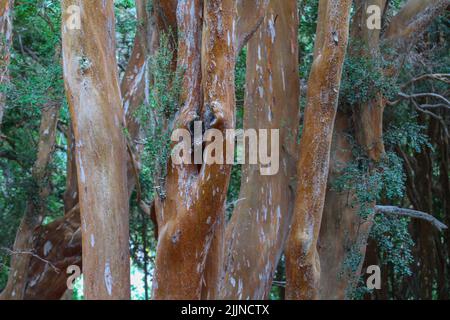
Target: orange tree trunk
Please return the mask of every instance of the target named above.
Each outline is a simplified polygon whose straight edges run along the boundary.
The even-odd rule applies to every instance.
[[[64,77],[74,131],[76,146],[76,153],[81,220],[84,287],[86,299],[129,299],[130,295],[129,253],[128,200],[126,168],[126,144],[123,132],[124,126],[122,105],[115,52],[115,23],[113,1],[93,2],[67,0],[62,2],[62,11],[66,13],[70,5],[79,6],[81,14],[81,30],[71,30],[65,25],[68,14],[63,15],[62,30]]]
[[[296,164],[296,151],[299,122],[299,89],[297,32],[298,28],[297,1],[278,1],[272,0],[262,23],[248,43],[247,50],[247,65],[244,125],[244,129],[280,129],[279,152],[279,171],[274,175],[265,176],[261,174],[259,165],[244,164],[243,169],[239,200],[226,230],[225,245],[225,278],[221,290],[221,299],[268,299],[275,270],[283,249],[292,214],[294,196]]]
[[[155,299],[200,299],[205,275],[205,265],[211,243],[216,231],[224,220],[224,208],[231,169],[230,165],[204,163],[200,166],[188,165],[175,165],[169,160],[166,182],[166,190],[167,198],[159,200],[157,216],[159,233],[153,291]],[[207,128],[219,130],[225,137],[225,129],[234,128],[235,120],[234,73],[236,50],[235,38],[236,8],[233,1],[206,0],[203,7],[201,1],[179,1],[178,20],[179,29],[185,36],[186,48],[180,45],[178,60],[186,68],[181,107],[175,128],[188,128],[195,118],[204,120]],[[222,264],[220,260],[211,266],[209,272],[218,278],[209,282],[218,284]],[[198,78],[200,67],[202,90]],[[203,26],[200,24],[203,10]],[[191,8],[188,14],[185,8]]]
[[[64,194],[64,202],[65,216],[48,225],[39,227],[34,233],[34,252],[39,256],[44,258],[58,268],[59,272],[35,257],[32,256],[27,276],[23,278],[27,283],[24,299],[59,299],[67,289],[67,275],[65,271],[69,265],[77,265],[81,267],[81,234],[78,198],[78,184],[77,179],[75,145],[73,131],[69,126],[67,135],[68,141],[67,164],[67,179],[66,190]],[[137,16],[141,22],[138,27],[133,50],[121,86],[124,107],[126,111],[127,128],[129,133],[128,182],[128,191],[132,192],[136,181],[136,168],[139,168],[139,155],[141,151],[140,145],[133,143],[140,138],[141,125],[135,117],[135,112],[145,99],[145,92],[148,88],[147,63],[149,55],[155,50],[154,45],[158,36],[153,19],[152,13],[146,11],[148,1],[137,1]],[[47,250],[51,244],[52,250]]]
[[[5,88],[9,81],[9,74],[10,52],[11,45],[12,39],[12,18],[13,0],[0,0],[0,67],[0,124],[2,123],[3,115],[5,111],[6,96],[4,92]]]
[[[323,34],[316,39],[316,52],[308,84],[307,100],[304,125],[300,146],[300,156],[298,164],[298,184],[294,210],[294,215],[287,246],[286,255],[287,299],[318,299],[320,272],[320,264],[317,250],[317,246],[326,192],[332,136],[337,107],[343,63],[348,40],[349,24],[349,17],[352,1],[322,0],[328,4],[319,8],[318,34]],[[325,9],[327,14],[322,14]]]

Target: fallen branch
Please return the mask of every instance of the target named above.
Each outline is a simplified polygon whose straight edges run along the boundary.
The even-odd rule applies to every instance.
[[[410,209],[401,208],[393,206],[376,206],[375,210],[377,214],[381,214],[390,215],[410,217],[411,218],[424,220],[430,222],[434,226],[440,231],[447,229],[448,227],[444,224],[431,215],[423,212]]]

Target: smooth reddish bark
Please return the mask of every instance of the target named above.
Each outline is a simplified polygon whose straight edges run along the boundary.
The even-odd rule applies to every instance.
[[[317,246],[325,198],[329,166],[331,143],[338,101],[342,68],[347,47],[349,27],[349,17],[352,1],[322,0],[327,2],[327,6],[319,8],[322,10],[326,9],[326,15],[318,14],[323,20],[319,18],[318,29],[323,28],[323,36],[316,41],[316,53],[308,83],[307,102],[303,131],[300,144],[300,155],[297,169],[298,175],[298,183],[294,211],[294,215],[286,251],[286,267],[287,289],[286,293],[288,299],[318,299],[320,282],[320,263],[317,250]]]
[[[225,276],[221,291],[221,299],[267,299],[270,292],[273,276],[283,249],[292,215],[294,197],[297,149],[297,139],[299,123],[299,89],[297,31],[298,27],[297,1],[273,1],[269,3],[264,19],[247,45],[247,64],[244,129],[280,129],[279,154],[280,169],[275,175],[267,176],[261,175],[260,166],[247,164],[243,166],[241,189],[239,200],[226,230],[225,245]]]
[[[123,132],[124,128],[124,118],[118,76],[115,48],[115,23],[113,1],[96,2],[74,1],[63,1],[62,9],[65,14],[70,5],[78,5],[81,9],[81,30],[70,30],[66,25],[67,14],[63,15],[62,30],[64,77],[75,137],[78,183],[81,217],[83,269],[84,277],[84,291],[86,299],[129,299],[130,295],[128,205],[126,166],[127,161],[126,144]]]

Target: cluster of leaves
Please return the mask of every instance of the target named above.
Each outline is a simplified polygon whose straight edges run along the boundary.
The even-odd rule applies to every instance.
[[[394,78],[386,76],[384,70],[389,69],[390,62],[383,60],[381,54],[377,54],[375,58],[370,55],[349,55],[346,56],[344,64],[340,95],[340,103],[345,106],[352,107],[366,103],[375,99],[381,94],[386,99],[391,100],[398,94],[399,90],[397,83]],[[351,47],[355,50],[364,50],[362,45],[354,42],[358,40],[352,40]]]
[[[182,76],[183,72],[179,70],[173,71],[172,66],[173,57],[174,53],[169,43],[169,37],[166,35],[161,35],[160,44],[158,51],[150,61],[150,65],[152,84],[149,103],[141,106],[137,112],[137,116],[141,124],[148,128],[144,144],[144,151],[142,157],[143,168],[141,171],[141,181],[147,190],[148,200],[151,201],[156,190],[161,198],[165,198],[164,181],[166,175],[167,165],[170,154],[170,145],[171,145],[169,128],[178,109],[182,85]]]
[[[379,163],[375,164],[367,158],[363,156],[361,151],[355,147],[354,150],[355,160],[344,167],[341,174],[334,183],[333,187],[336,191],[341,192],[351,191],[354,195],[354,200],[350,205],[358,208],[358,211],[363,221],[367,219],[372,219],[374,212],[373,204],[383,199],[393,202],[404,197],[405,185],[405,178],[402,161],[394,152],[387,152],[386,155]],[[381,251],[386,253],[389,258],[385,261],[394,265],[397,270],[404,270],[411,261],[409,259],[411,255],[412,241],[407,230],[407,224],[398,224],[393,221],[391,217],[384,217],[380,218],[376,217],[372,229],[372,234],[375,238]],[[347,251],[347,256],[343,266],[342,274],[349,272],[353,275],[361,263],[362,256],[359,249],[361,243],[356,243],[349,247]],[[399,235],[406,235],[403,238]],[[398,229],[403,230],[400,233]]]
[[[413,262],[411,248],[415,245],[408,231],[408,227],[410,222],[409,218],[381,215],[376,215],[374,225],[371,230],[370,237],[375,240],[378,245],[383,264],[388,264],[392,266],[394,270],[394,274],[400,276],[411,276],[411,271],[410,267]]]
[[[367,218],[373,213],[372,204],[381,199],[395,199],[403,197],[404,193],[404,182],[405,178],[401,159],[394,152],[387,152],[386,156],[375,166],[372,161],[365,157],[355,147],[354,151],[360,156],[355,157],[357,160],[350,163],[344,167],[341,174],[336,180],[334,184],[334,189],[340,192],[351,191],[355,192],[355,201],[352,205],[360,207],[359,212],[362,218]]]

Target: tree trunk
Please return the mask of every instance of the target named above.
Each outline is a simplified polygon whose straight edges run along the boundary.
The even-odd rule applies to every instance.
[[[5,88],[9,81],[9,72],[10,54],[10,50],[12,43],[12,16],[13,0],[0,0],[0,33],[1,37],[0,42],[0,125],[1,125],[6,105],[6,96],[4,92]]]
[[[39,227],[34,234],[34,250],[58,268],[60,272],[54,270],[37,258],[33,257],[28,272],[25,299],[59,299],[64,293],[67,288],[66,284],[67,278],[66,269],[71,265],[77,265],[81,267],[81,232],[78,199],[78,191],[73,130],[69,127],[67,135],[68,142],[67,163],[67,182],[64,200],[65,216],[46,226]],[[140,138],[141,130],[141,124],[135,117],[135,112],[144,100],[149,81],[146,68],[148,57],[154,52],[158,36],[152,12],[143,12],[147,7],[147,1],[137,0],[137,15],[142,22],[138,27],[133,51],[121,85],[124,109],[126,108],[127,127],[129,135],[129,150],[130,156],[128,160],[128,190],[130,194],[136,184],[136,169],[139,169],[139,157],[142,147],[134,142]],[[51,244],[53,249],[44,255],[46,245]]]
[[[62,1],[62,11],[67,12],[69,5],[77,5],[81,10],[81,30],[71,30],[65,25],[68,14],[63,15],[62,30],[64,77],[76,142],[78,183],[81,217],[83,269],[84,275],[84,289],[86,299],[130,299],[130,277],[129,232],[128,219],[129,211],[126,170],[127,155],[124,134],[124,118],[118,76],[115,47],[115,23],[113,1],[96,2],[72,1]]]
[[[342,68],[348,41],[349,23],[349,17],[352,0],[344,1],[330,0],[325,7],[320,6],[320,10],[326,10],[326,15],[319,11],[318,34],[324,34],[316,39],[316,54],[312,67],[308,85],[307,102],[304,125],[300,146],[300,155],[298,165],[298,184],[294,210],[294,215],[286,252],[287,299],[315,299],[319,298],[320,274],[320,263],[317,250],[317,246],[326,192],[332,136],[338,101]]]
[[[357,200],[353,191],[338,192],[333,187],[336,179],[340,176],[347,165],[355,161],[348,135],[354,125],[356,139],[366,154],[373,160],[378,161],[385,153],[382,135],[383,99],[378,93],[375,99],[354,107],[352,112],[343,112],[345,106],[341,106],[337,116],[331,156],[329,179],[324,211],[319,239],[319,252],[321,268],[320,298],[325,299],[346,299],[358,283],[365,254],[367,240],[371,226],[371,218],[364,219],[359,213],[361,206],[355,204]],[[380,30],[367,28],[368,15],[367,10],[368,6],[377,5],[383,12],[386,0],[357,0],[355,3],[356,11],[354,15],[350,33],[353,41],[349,49],[349,55],[355,57],[364,56],[370,59],[375,59],[379,54]],[[349,265],[350,257],[359,257],[359,262]]]
[[[30,263],[33,256],[39,256],[41,261],[45,263],[46,267],[50,267],[50,264],[37,252],[33,249],[33,237],[35,229],[40,226],[46,214],[46,200],[50,193],[49,176],[50,173],[48,169],[52,156],[54,150],[56,134],[56,128],[61,103],[49,102],[42,111],[41,121],[39,133],[39,140],[37,157],[32,169],[32,178],[33,186],[29,193],[27,202],[26,211],[19,227],[11,254],[10,273],[6,287],[0,295],[0,300],[20,300],[24,299]]]
[[[385,98],[379,95],[376,99],[366,104],[358,106],[350,113],[344,113],[344,106],[340,106],[341,111],[337,115],[330,167],[330,173],[321,230],[319,238],[319,254],[322,268],[321,269],[320,298],[325,299],[347,299],[359,279],[365,255],[367,240],[371,226],[371,219],[363,219],[359,214],[359,206],[354,205],[356,200],[353,192],[337,192],[333,187],[336,179],[347,165],[355,160],[347,137],[354,127],[356,140],[371,160],[378,161],[384,156],[383,127],[383,113],[385,106]],[[439,13],[439,9],[446,6],[440,1],[420,1],[424,6],[413,0],[409,1],[405,6],[393,19],[381,39],[379,30],[370,30],[366,28],[367,14],[366,7],[376,4],[383,10],[386,1],[378,0],[358,0],[356,4],[356,12],[353,20],[351,34],[353,38],[361,40],[364,48],[351,46],[349,55],[365,55],[369,57],[376,57],[380,52],[380,43],[385,42],[390,43],[396,51],[396,62],[391,70],[384,70],[389,75],[397,75],[410,48],[420,35]],[[359,255],[359,263],[349,269],[345,262],[354,254]],[[399,27],[404,24],[408,27],[408,32],[403,32],[404,28]],[[388,55],[385,59],[395,59]]]
[[[280,146],[279,171],[275,175],[267,176],[261,175],[259,165],[244,164],[242,172],[240,198],[226,230],[225,245],[225,278],[221,290],[221,299],[267,299],[271,289],[272,281],[284,245],[292,215],[294,196],[299,118],[299,87],[297,41],[298,22],[296,1],[281,1],[271,0],[263,22],[249,42],[247,48],[247,64],[244,129],[280,129]]]
[[[231,171],[231,165],[203,163],[200,167],[193,165],[176,165],[169,161],[166,182],[167,199],[160,199],[157,215],[159,234],[153,290],[155,299],[201,299],[206,261],[212,240],[217,230],[221,230],[224,219],[225,200]],[[180,1],[178,8],[191,8],[190,14],[180,9],[178,20],[180,30],[185,36],[187,51],[180,45],[178,61],[183,65],[188,61],[183,88],[181,108],[175,127],[188,129],[193,120],[197,117],[205,122],[206,129],[217,129],[225,136],[226,129],[234,128],[235,122],[234,73],[236,51],[235,38],[236,8],[233,1],[222,1],[212,0],[204,2],[203,15],[203,29],[201,29],[202,6],[200,1]],[[218,284],[222,262],[219,260],[208,269],[210,283]],[[198,79],[200,67],[202,79],[203,90],[199,91],[200,84]],[[197,100],[203,98],[203,106]],[[216,279],[211,279],[211,275],[215,275]],[[191,98],[187,100],[187,93]]]

